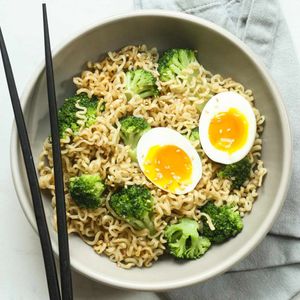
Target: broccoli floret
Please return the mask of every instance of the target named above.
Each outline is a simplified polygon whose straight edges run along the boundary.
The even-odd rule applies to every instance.
[[[123,141],[125,145],[129,145],[130,149],[129,154],[132,160],[136,161],[136,148],[139,140],[143,134],[151,128],[150,126],[144,118],[132,116],[128,116],[123,118],[120,120],[121,125],[120,132],[120,136]]]
[[[232,182],[231,188],[234,189],[239,189],[248,178],[249,180],[251,168],[251,164],[248,158],[246,157],[240,161],[237,162],[229,165],[225,165],[218,171],[217,176],[221,178],[225,178],[231,180]]]
[[[110,206],[119,217],[131,225],[134,229],[141,230],[147,228],[151,235],[155,233],[154,225],[151,219],[152,212],[153,208],[153,199],[150,192],[145,186],[134,185],[127,188],[122,188],[118,191],[112,195],[109,201]]]
[[[69,188],[71,196],[77,205],[81,207],[94,209],[100,206],[103,200],[101,196],[105,189],[105,185],[99,175],[94,175],[87,174],[79,176],[70,178]]]
[[[182,218],[177,224],[173,224],[168,226],[165,231],[165,235],[167,239],[168,246],[171,254],[178,258],[187,259],[196,259],[203,255],[209,248],[211,244],[208,238],[199,235],[198,231],[199,225],[197,221],[187,218]]]
[[[159,66],[158,67],[158,71],[160,75],[160,80],[163,81],[168,81],[175,78],[177,75],[181,74],[183,70],[187,68],[191,63],[197,62],[197,61],[194,50],[186,49],[170,49],[163,53],[163,54],[159,60],[158,62]]]
[[[228,205],[224,205],[219,207],[215,205],[211,202],[209,202],[201,208],[201,212],[205,213],[209,215],[215,228],[214,230],[211,230],[207,222],[203,220],[203,227],[201,231],[204,236],[205,236],[213,243],[219,244],[235,236],[240,233],[243,228],[243,222],[238,212],[233,210],[232,206]],[[204,216],[201,218],[205,218]]]
[[[140,96],[141,98],[154,97],[158,95],[158,89],[156,83],[156,79],[151,72],[147,71],[143,69],[138,69],[136,70],[128,71],[126,74],[126,81],[127,89],[132,92],[132,93]]]
[[[192,129],[190,135],[189,133],[188,139],[192,142],[199,141],[199,127],[196,127]]]
[[[76,114],[79,110],[76,106],[76,103],[83,107],[87,109],[85,116],[86,116],[86,121],[85,126],[88,127],[92,125],[96,121],[96,117],[97,107],[99,102],[96,96],[89,98],[86,93],[82,93],[66,99],[65,98],[64,104],[60,108],[58,112],[58,121],[60,137],[63,138],[65,133],[65,130],[69,128],[75,133],[77,132],[80,127],[78,123],[78,118]]]

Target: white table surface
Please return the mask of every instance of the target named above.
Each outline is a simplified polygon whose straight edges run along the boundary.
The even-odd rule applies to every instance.
[[[18,202],[14,189],[9,166],[10,155],[9,151],[10,133],[13,116],[3,70],[2,63],[0,63],[0,141],[2,146],[0,151],[1,155],[0,168],[0,299],[25,299],[36,300],[47,299],[48,295],[39,240],[37,236],[27,221]],[[63,42],[65,37],[77,31],[87,24],[91,23],[108,16],[133,11],[133,0],[88,0],[84,1],[68,0],[54,0],[50,1],[30,0],[0,0],[0,25],[4,34],[14,73],[20,95],[38,64],[44,59],[43,44],[41,2],[47,2],[49,22],[52,44],[52,48]],[[94,282],[78,274],[73,273],[74,294],[76,299],[142,299],[147,300],[159,298],[155,294],[147,293],[123,291],[107,287]],[[300,21],[299,17],[300,5],[300,0],[279,0],[287,20],[296,49],[300,54]]]

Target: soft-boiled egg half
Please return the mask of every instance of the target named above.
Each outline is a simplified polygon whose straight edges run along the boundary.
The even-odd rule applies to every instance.
[[[168,128],[158,127],[150,130],[143,135],[139,141],[137,147],[137,157],[139,165],[144,174],[150,181],[161,189],[176,194],[184,194],[193,190],[199,181],[202,175],[202,165],[200,157],[193,146],[186,138],[176,131]]]
[[[244,158],[249,152],[254,142],[256,133],[256,120],[254,112],[249,102],[242,96],[235,92],[222,92],[212,97],[205,106],[202,112],[199,123],[199,132],[201,145],[204,151],[210,159],[216,162],[224,164],[231,164]]]

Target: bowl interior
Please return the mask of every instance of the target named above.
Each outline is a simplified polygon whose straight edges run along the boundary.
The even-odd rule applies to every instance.
[[[243,232],[232,240],[220,246],[215,246],[201,259],[178,264],[171,257],[163,257],[150,268],[125,270],[119,268],[106,257],[98,255],[78,237],[74,235],[70,236],[70,252],[72,265],[79,271],[92,278],[114,286],[137,289],[161,290],[183,286],[207,279],[225,270],[248,253],[263,238],[279,210],[283,200],[288,179],[290,148],[289,134],[283,135],[284,130],[289,132],[286,116],[278,95],[264,70],[257,64],[244,46],[229,34],[208,22],[178,13],[151,13],[137,13],[128,17],[119,17],[103,23],[84,33],[59,50],[54,57],[54,69],[56,78],[57,98],[59,103],[76,90],[72,82],[72,77],[83,70],[88,60],[95,61],[111,50],[115,50],[130,44],[145,44],[151,47],[156,47],[161,51],[168,48],[181,47],[197,49],[200,62],[210,71],[221,74],[225,77],[231,77],[253,90],[257,106],[266,117],[265,130],[263,136],[263,158],[268,171],[263,187],[259,189],[259,197],[250,215],[245,218],[245,226]],[[22,102],[25,103],[24,112],[28,127],[34,157],[36,164],[44,140],[49,134],[49,124],[45,76],[43,70],[34,81]],[[12,164],[13,174],[20,201],[30,222],[35,226],[30,194],[28,186],[21,152],[18,146],[16,132],[14,132],[12,143]],[[51,224],[52,209],[49,199],[44,196],[44,204],[54,250],[57,251],[57,238]]]

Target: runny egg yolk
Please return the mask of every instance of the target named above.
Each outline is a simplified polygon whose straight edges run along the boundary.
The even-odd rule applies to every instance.
[[[213,117],[209,125],[209,138],[212,145],[219,150],[230,153],[232,153],[240,149],[244,145],[247,140],[248,134],[248,123],[246,117],[240,112],[234,108],[230,108],[228,111],[219,113]]]
[[[180,148],[174,145],[165,145],[163,146],[157,145],[151,147],[148,152],[145,158],[143,167],[145,175],[155,184],[160,187],[171,192],[174,192],[178,189],[183,189],[187,185],[191,183],[192,171],[192,163],[190,157]]]

